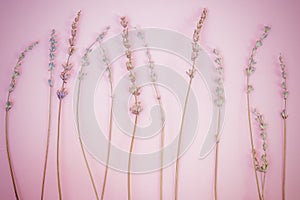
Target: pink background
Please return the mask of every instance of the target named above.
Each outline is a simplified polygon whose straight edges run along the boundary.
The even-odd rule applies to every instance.
[[[119,16],[127,15],[132,23],[148,27],[159,27],[173,29],[190,37],[204,6],[209,12],[202,35],[201,44],[208,49],[216,47],[222,51],[225,63],[225,85],[227,102],[225,123],[220,145],[219,192],[219,199],[230,200],[244,200],[257,199],[255,181],[251,163],[250,146],[246,112],[245,79],[244,71],[250,52],[255,40],[261,32],[263,25],[268,25],[272,27],[271,33],[258,53],[257,60],[257,71],[253,77],[255,91],[252,103],[264,114],[268,125],[268,151],[270,167],[266,181],[266,199],[281,199],[282,121],[280,115],[282,104],[279,85],[281,81],[277,59],[280,51],[284,56],[287,64],[289,96],[288,103],[288,119],[287,200],[300,200],[299,188],[300,184],[299,171],[300,165],[299,144],[300,134],[295,130],[300,121],[297,115],[300,111],[297,104],[300,100],[298,84],[299,65],[297,61],[300,43],[299,37],[300,33],[300,3],[295,0],[257,0],[247,1],[229,0],[219,1],[215,0],[205,1],[197,0],[181,1],[177,0],[127,1],[116,0],[106,1],[72,1],[68,0],[60,1],[22,1],[12,0],[6,2],[2,0],[0,8],[0,67],[0,104],[2,108],[0,120],[0,200],[9,200],[14,198],[5,149],[4,124],[4,107],[12,70],[18,55],[30,42],[39,39],[41,43],[35,50],[28,55],[22,67],[22,73],[12,97],[16,102],[10,113],[10,130],[11,152],[19,191],[23,200],[39,199],[46,136],[47,118],[48,88],[47,84],[48,40],[51,28],[56,28],[59,33],[60,44],[59,57],[60,62],[65,59],[66,45],[71,22],[78,10],[83,10],[78,40],[78,53],[73,60],[78,63],[85,47],[89,45],[103,28],[108,25],[112,26],[111,36],[120,32]],[[88,178],[81,154],[72,115],[72,92],[74,87],[75,73],[69,84],[71,92],[64,105],[62,148],[62,168],[63,172],[62,183],[64,199],[78,200],[95,198]],[[213,153],[204,160],[198,159],[203,137],[201,133],[181,161],[179,199],[213,199],[213,168],[214,158]],[[133,176],[133,199],[159,199],[158,173]],[[56,116],[57,100],[54,105],[53,133],[52,131],[46,186],[46,199],[57,199],[57,194],[55,160]],[[126,174],[110,170],[107,183],[106,200],[126,199]],[[165,199],[172,199],[174,166],[172,165],[165,170]],[[89,155],[89,160],[96,179],[97,187],[100,192],[104,168]],[[62,83],[56,80],[55,89]],[[56,73],[62,70],[59,65]]]

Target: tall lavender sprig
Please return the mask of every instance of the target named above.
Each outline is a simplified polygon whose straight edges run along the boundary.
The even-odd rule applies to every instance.
[[[255,152],[252,129],[251,117],[250,98],[250,94],[254,89],[254,88],[250,83],[250,79],[251,75],[255,72],[256,68],[255,69],[256,62],[254,58],[259,47],[263,46],[263,41],[268,35],[271,28],[265,25],[264,30],[264,31],[260,37],[256,42],[255,45],[252,50],[246,70],[246,79],[247,83],[246,87],[247,101],[247,109],[248,121],[250,138],[252,153],[253,167],[255,175],[256,184],[257,188],[258,196],[260,200],[264,200],[263,199],[260,188],[258,178],[256,167],[256,163],[255,158],[256,157]]]
[[[216,80],[217,85],[215,93],[216,96],[214,101],[216,106],[218,107],[218,124],[216,136],[216,140],[215,157],[215,167],[214,174],[215,172],[214,179],[214,199],[217,200],[217,190],[218,170],[218,160],[219,154],[218,156],[219,148],[220,129],[221,111],[221,107],[223,106],[225,98],[224,97],[224,91],[222,87],[223,81],[223,59],[218,50],[214,48],[213,53],[216,58],[215,57],[215,62],[217,66],[216,70],[218,75],[217,79]]]
[[[57,45],[57,38],[55,29],[54,28],[51,32],[51,36],[49,42],[50,42],[49,55],[49,59],[48,70],[50,74],[49,77],[48,81],[49,89],[49,97],[48,116],[48,124],[47,135],[46,148],[43,173],[42,181],[41,200],[45,199],[44,198],[44,192],[46,175],[48,158],[49,147],[50,139],[51,126],[52,116],[52,110],[53,82],[53,71],[55,67],[56,63],[55,62],[56,53]]]
[[[20,73],[20,68],[23,62],[23,61],[27,54],[29,52],[40,42],[36,41],[31,44],[20,54],[16,64],[15,65],[13,69],[13,73],[11,77],[11,81],[9,87],[5,108],[6,112],[5,117],[5,128],[6,146],[6,150],[10,172],[10,174],[13,186],[15,196],[16,200],[19,200],[19,195],[17,189],[17,185],[16,183],[14,169],[13,169],[11,156],[9,142],[9,126],[8,128],[9,112],[13,106],[13,102],[11,98],[11,95],[15,88],[17,82],[17,78],[20,76],[21,72]]]
[[[62,194],[60,178],[60,131],[60,127],[62,108],[62,103],[63,99],[67,96],[68,92],[66,88],[67,81],[69,78],[71,74],[71,70],[73,66],[73,65],[70,61],[72,55],[74,54],[75,50],[75,43],[77,32],[77,28],[80,17],[81,11],[79,11],[72,24],[71,35],[70,39],[69,40],[69,44],[68,55],[66,63],[62,64],[63,70],[60,76],[63,82],[61,87],[57,92],[57,96],[59,100],[58,120],[57,139],[56,159],[57,163],[57,177],[58,185],[59,199],[62,200]]]
[[[76,114],[76,123],[79,137],[79,141],[83,157],[84,157],[85,164],[88,171],[88,172],[90,179],[95,195],[96,199],[99,200],[99,196],[97,191],[95,183],[90,167],[89,163],[87,159],[83,144],[79,123],[79,110],[80,100],[81,84],[87,74],[87,72],[85,72],[85,68],[90,65],[89,55],[92,50],[94,46],[97,42],[102,42],[103,38],[106,36],[108,31],[110,27],[107,27],[96,39],[85,51],[84,56],[83,54],[81,68],[79,72],[79,82],[77,95]]]
[[[128,200],[132,199],[131,198],[131,182],[130,178],[131,164],[131,160],[134,143],[135,136],[138,119],[138,116],[142,109],[141,103],[138,98],[140,94],[140,87],[137,86],[135,80],[136,82],[136,79],[134,69],[134,64],[132,59],[132,55],[131,46],[129,42],[128,31],[128,21],[125,17],[121,17],[121,25],[123,28],[122,36],[123,40],[123,46],[125,47],[126,51],[125,53],[127,58],[126,67],[129,73],[129,77],[131,84],[129,91],[134,97],[134,104],[130,107],[130,111],[135,117],[133,132],[131,140],[129,153],[128,164],[127,180],[128,190],[127,192]]]
[[[285,200],[285,196],[286,196],[285,192],[286,178],[286,163],[287,135],[287,120],[288,116],[287,111],[287,100],[289,93],[288,89],[287,88],[287,79],[286,66],[283,59],[282,55],[280,53],[279,60],[280,65],[281,69],[282,83],[282,94],[284,106],[282,112],[281,111],[281,116],[283,120],[283,160],[282,179],[282,200]]]
[[[154,89],[156,97],[158,103],[160,108],[161,122],[161,132],[160,147],[161,151],[160,160],[160,200],[164,199],[163,198],[163,161],[164,153],[163,149],[164,147],[165,133],[164,120],[165,122],[163,107],[161,99],[161,95],[158,87],[157,86],[156,79],[157,81],[157,75],[154,68],[155,66],[155,64],[151,55],[150,50],[147,43],[144,32],[139,28],[138,27],[136,28],[137,32],[137,36],[143,43],[143,45],[146,49],[146,55],[148,59],[148,66],[150,70],[150,78],[152,82],[152,85]]]
[[[105,166],[105,171],[104,175],[102,188],[101,199],[102,200],[104,199],[105,191],[107,180],[108,172],[108,168],[110,160],[111,143],[112,139],[112,134],[113,116],[113,108],[114,104],[113,89],[112,67],[111,68],[110,60],[109,60],[107,52],[100,42],[100,45],[99,43],[103,56],[103,61],[106,67],[107,75],[109,83],[110,91],[110,95],[111,99],[110,106],[109,125],[108,139],[109,141],[107,149],[107,152]]]
[[[175,200],[179,199],[178,198],[178,181],[179,165],[180,157],[179,159],[181,148],[181,143],[182,137],[183,127],[185,116],[187,105],[193,79],[195,75],[196,70],[195,66],[197,57],[198,57],[199,51],[200,48],[198,44],[201,30],[207,15],[207,9],[204,9],[202,13],[201,17],[198,23],[197,24],[197,28],[194,30],[192,48],[192,56],[191,54],[192,67],[186,73],[189,77],[190,78],[189,82],[189,86],[188,86],[186,95],[184,107],[181,121],[181,125],[179,135],[177,149],[177,154],[175,166],[176,167],[175,172]]]

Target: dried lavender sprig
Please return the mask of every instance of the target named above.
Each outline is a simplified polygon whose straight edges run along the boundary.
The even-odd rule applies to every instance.
[[[78,136],[82,154],[84,158],[85,164],[88,171],[89,176],[95,195],[96,199],[99,200],[99,196],[97,190],[90,166],[85,152],[81,135],[79,123],[79,111],[81,86],[81,82],[87,74],[85,71],[85,68],[90,65],[89,56],[93,49],[93,48],[97,42],[102,42],[102,41],[107,34],[107,33],[110,28],[111,27],[106,27],[104,31],[98,35],[98,36],[94,42],[87,48],[86,49],[84,54],[82,58],[81,67],[80,71],[79,72],[79,82],[77,95],[76,114],[76,121],[77,129],[79,137]]]
[[[255,149],[254,150],[255,167],[257,172],[261,173],[261,198],[264,199],[264,191],[265,185],[266,173],[268,169],[267,152],[267,137],[266,128],[267,124],[265,123],[263,115],[256,110],[258,109],[254,109],[253,114],[255,115],[255,119],[257,122],[259,127],[260,133],[261,138],[263,142],[262,146],[263,152],[261,156],[259,158]]]
[[[163,152],[165,136],[164,125],[164,120],[165,122],[163,108],[162,104],[161,97],[159,90],[156,83],[157,77],[157,75],[154,69],[155,65],[151,55],[150,50],[146,41],[144,32],[140,29],[141,28],[136,27],[137,32],[137,36],[143,43],[143,45],[146,49],[146,55],[148,59],[148,64],[150,71],[150,76],[154,90],[155,90],[156,98],[158,102],[160,108],[161,120],[161,136],[160,147],[161,151],[160,160],[160,200],[164,199],[163,198],[163,164],[164,150]]]
[[[250,104],[250,94],[254,89],[252,85],[250,83],[250,76],[254,73],[256,68],[253,66],[256,65],[256,61],[254,59],[255,54],[256,56],[257,49],[263,45],[264,40],[268,35],[271,28],[268,26],[264,26],[264,31],[260,37],[256,42],[254,47],[253,48],[249,59],[248,66],[246,69],[246,73],[247,87],[246,91],[247,97],[247,112],[248,118],[249,132],[251,145],[252,153],[253,167],[255,175],[256,184],[257,188],[258,196],[260,200],[263,200],[263,198],[259,184],[257,172],[256,167],[256,160],[255,162],[256,155],[254,145],[252,129],[251,117]]]
[[[140,87],[139,87],[135,84],[136,79],[134,71],[134,63],[133,65],[131,46],[129,42],[128,31],[128,21],[125,17],[121,17],[121,25],[123,28],[122,36],[123,40],[123,45],[126,49],[125,53],[127,58],[126,67],[129,73],[129,77],[131,84],[129,91],[134,97],[134,103],[135,104],[130,107],[130,111],[134,116],[135,114],[135,119],[132,137],[131,140],[129,154],[128,165],[127,182],[128,188],[127,192],[128,200],[132,199],[131,198],[130,172],[131,170],[131,158],[133,149],[136,130],[139,112],[140,113],[142,110],[141,102],[138,99],[138,98],[140,94]]]
[[[72,24],[71,35],[70,39],[69,40],[69,44],[68,55],[66,63],[62,64],[62,66],[64,69],[60,76],[63,82],[61,87],[57,92],[57,96],[59,100],[58,120],[57,139],[56,150],[57,172],[59,199],[60,200],[62,200],[62,194],[60,176],[60,131],[62,107],[62,103],[63,99],[67,96],[68,92],[66,88],[67,81],[69,78],[71,74],[71,70],[73,66],[73,65],[70,61],[72,55],[74,54],[75,50],[75,43],[77,32],[77,28],[80,17],[81,11],[79,11]]]
[[[107,149],[107,157],[105,165],[105,171],[104,175],[102,188],[101,199],[102,200],[104,199],[106,186],[108,173],[108,168],[110,160],[111,142],[112,138],[112,134],[113,116],[113,109],[114,101],[113,92],[113,88],[112,71],[110,63],[110,59],[108,57],[107,52],[104,48],[101,43],[99,43],[103,56],[103,61],[106,67],[106,69],[110,87],[110,98],[111,96],[110,109],[109,126],[108,139],[109,141]]]
[[[49,89],[49,96],[48,115],[48,124],[47,135],[46,148],[44,164],[42,181],[41,200],[45,199],[44,198],[44,192],[46,176],[47,167],[48,157],[49,148],[50,138],[51,127],[52,113],[52,108],[53,80],[53,71],[55,67],[55,62],[56,52],[57,46],[56,48],[57,42],[57,38],[55,29],[54,28],[51,32],[51,35],[49,40],[50,44],[49,53],[49,59],[48,70],[50,73],[48,81]]]
[[[207,13],[207,9],[205,8],[202,13],[201,17],[197,25],[197,28],[194,30],[192,48],[192,53],[191,57],[192,63],[192,67],[186,73],[189,77],[190,78],[189,82],[189,86],[188,86],[186,95],[184,107],[181,121],[181,125],[179,135],[177,149],[177,153],[175,167],[176,167],[175,172],[175,200],[179,199],[178,198],[178,180],[179,166],[179,162],[180,158],[179,158],[181,147],[181,141],[182,137],[183,127],[187,105],[188,100],[190,91],[191,89],[192,81],[194,77],[196,71],[195,67],[197,56],[198,58],[198,53],[200,48],[198,44],[200,36],[200,32],[202,28],[204,21],[206,18]]]
[[[283,59],[282,55],[280,53],[279,60],[280,65],[281,69],[282,83],[282,95],[284,103],[284,107],[281,113],[281,117],[283,118],[283,158],[282,185],[282,200],[285,200],[285,192],[286,174],[286,158],[287,140],[287,130],[286,132],[287,126],[287,120],[288,116],[287,111],[287,100],[289,93],[288,89],[287,88],[287,79],[286,66]]]
[[[31,44],[27,47],[26,47],[24,51],[19,55],[18,60],[13,69],[13,73],[12,75],[8,93],[7,98],[5,109],[6,110],[5,119],[5,128],[6,146],[6,150],[10,172],[10,174],[12,181],[15,196],[16,200],[19,200],[19,196],[16,183],[14,170],[13,169],[11,156],[9,142],[9,130],[8,132],[9,126],[8,128],[9,112],[13,105],[11,98],[11,95],[15,88],[17,80],[17,77],[19,77],[21,73],[20,72],[20,65],[21,67],[23,61],[27,54],[29,52],[40,42],[36,41]]]
[[[223,59],[218,50],[214,48],[213,53],[215,57],[216,70],[218,75],[217,76],[216,82],[217,86],[216,88],[215,95],[216,96],[214,101],[216,106],[218,107],[218,124],[216,136],[216,140],[215,157],[214,184],[214,199],[217,200],[217,190],[218,170],[218,160],[219,154],[218,156],[219,149],[220,129],[220,124],[221,116],[220,118],[221,112],[221,107],[223,106],[225,98],[224,97],[224,91],[222,86],[223,82]]]

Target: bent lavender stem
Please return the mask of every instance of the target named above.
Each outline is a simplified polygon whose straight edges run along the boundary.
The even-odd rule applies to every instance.
[[[140,94],[140,87],[139,87],[135,84],[136,79],[134,71],[134,67],[135,67],[133,63],[132,56],[131,46],[129,42],[128,31],[128,22],[126,18],[127,17],[121,17],[121,25],[123,28],[122,37],[123,41],[123,45],[126,49],[125,53],[127,58],[126,67],[129,73],[129,77],[131,84],[129,91],[134,97],[134,103],[135,104],[130,107],[130,111],[135,117],[133,131],[131,140],[130,145],[128,162],[127,183],[128,186],[127,195],[128,200],[132,199],[131,198],[131,181],[130,177],[131,165],[132,154],[134,143],[137,125],[138,120],[138,116],[139,114],[142,110],[141,102],[139,101],[138,97]]]
[[[6,150],[8,161],[11,179],[12,181],[14,192],[16,200],[19,200],[20,198],[18,193],[17,186],[15,178],[15,173],[12,164],[12,162],[10,150],[9,135],[9,121],[8,123],[9,117],[9,112],[11,109],[13,105],[13,103],[11,99],[11,95],[15,88],[16,84],[17,77],[20,76],[20,71],[19,69],[22,64],[22,62],[29,51],[30,51],[40,42],[36,41],[30,45],[20,54],[17,62],[14,68],[13,74],[12,75],[7,98],[5,110],[6,110],[5,117],[5,128],[6,146]]]
[[[61,64],[64,69],[61,74],[60,77],[61,78],[63,82],[61,88],[62,89],[57,90],[57,96],[59,100],[58,119],[57,138],[56,151],[57,177],[58,185],[59,199],[62,200],[62,193],[60,175],[60,127],[61,123],[62,103],[63,99],[67,96],[68,92],[66,88],[67,81],[69,78],[71,74],[71,70],[73,66],[73,65],[70,61],[71,56],[74,54],[75,50],[75,41],[77,33],[77,28],[80,17],[81,11],[79,11],[72,24],[71,34],[71,38],[69,40],[69,44],[68,55],[67,60],[65,64]]]
[[[112,134],[113,116],[113,106],[114,102],[113,93],[113,89],[112,72],[111,67],[106,52],[104,48],[100,42],[100,47],[103,54],[103,62],[105,63],[107,72],[108,72],[108,77],[110,88],[110,93],[111,101],[109,123],[109,130],[108,137],[109,141],[107,149],[107,154],[105,166],[105,170],[102,188],[101,196],[101,200],[103,200],[104,199],[105,191],[107,180],[108,172],[108,168],[110,160],[111,142],[112,138]]]
[[[256,183],[257,188],[258,196],[260,200],[263,200],[261,194],[258,178],[256,167],[256,163],[255,159],[256,155],[254,145],[253,136],[251,119],[250,102],[250,94],[253,90],[253,86],[251,85],[250,84],[250,76],[254,73],[256,68],[253,66],[257,63],[256,62],[254,59],[254,55],[255,55],[258,48],[262,46],[263,43],[262,43],[265,38],[267,37],[271,27],[265,26],[264,31],[259,40],[257,40],[255,45],[253,49],[252,50],[251,57],[250,55],[248,66],[246,69],[246,75],[247,87],[246,91],[247,95],[247,111],[249,130],[250,140],[252,152],[253,170],[254,170]]]
[[[44,192],[46,175],[48,158],[49,147],[50,139],[51,126],[52,116],[52,108],[53,80],[53,70],[55,67],[55,59],[56,53],[55,55],[56,49],[56,42],[57,44],[56,35],[56,31],[53,29],[51,33],[51,36],[49,41],[50,43],[49,63],[48,68],[49,73],[50,71],[50,76],[48,80],[49,90],[49,96],[48,115],[48,126],[47,133],[46,150],[44,164],[43,174],[42,181],[41,200],[45,199],[44,198]]]
[[[144,33],[138,28],[136,28],[137,32],[137,37],[143,42],[143,46],[146,48],[146,55],[148,59],[148,64],[150,71],[150,77],[155,93],[157,101],[159,105],[161,117],[161,129],[160,148],[161,153],[160,156],[160,200],[164,199],[163,198],[163,164],[164,150],[163,151],[164,146],[165,134],[164,120],[165,122],[163,108],[160,94],[159,89],[156,82],[157,76],[154,70],[155,64],[153,60],[147,43],[145,37]]]
[[[79,72],[79,80],[77,96],[76,111],[76,122],[78,134],[78,137],[81,149],[82,155],[83,155],[85,164],[88,171],[89,176],[95,195],[96,199],[99,200],[99,198],[95,183],[90,167],[89,162],[88,162],[84,148],[82,139],[81,134],[79,122],[79,110],[81,87],[81,83],[84,78],[87,74],[85,71],[84,73],[85,67],[89,66],[90,62],[88,57],[90,52],[91,52],[93,47],[97,42],[101,42],[107,33],[109,27],[107,27],[104,32],[102,32],[92,44],[87,48],[83,57],[82,58],[82,66]]]
[[[206,18],[207,13],[207,9],[204,9],[202,13],[201,17],[197,25],[197,27],[194,31],[193,38],[193,49],[191,57],[192,63],[192,68],[188,71],[186,72],[187,74],[190,78],[189,82],[189,86],[188,86],[185,100],[183,112],[181,121],[181,125],[179,135],[177,149],[176,163],[175,166],[176,167],[175,174],[175,200],[179,199],[178,198],[178,179],[179,167],[179,163],[180,157],[179,159],[181,148],[181,141],[182,137],[183,127],[185,116],[187,106],[189,95],[191,89],[192,81],[194,77],[196,71],[195,66],[196,60],[198,56],[199,47],[198,43],[200,35],[200,32],[203,25],[203,23]]]

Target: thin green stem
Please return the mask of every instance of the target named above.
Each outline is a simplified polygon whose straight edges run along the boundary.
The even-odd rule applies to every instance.
[[[286,119],[283,119],[284,126],[283,129],[283,164],[282,181],[282,200],[285,200],[286,192],[285,193],[286,183],[286,160],[287,144],[287,136],[286,132],[287,126]],[[286,98],[284,101],[284,110],[286,110]]]
[[[178,144],[176,160],[175,179],[175,200],[179,199],[178,198],[178,182],[179,176],[178,178],[179,168],[179,163],[180,157],[179,159],[181,148],[181,144],[183,128],[185,116],[187,105],[189,97],[190,89],[191,91],[191,86],[193,78],[190,78],[188,89],[186,95],[184,106],[181,122],[180,132],[179,133]],[[193,68],[191,69],[194,69],[194,65],[193,63]]]
[[[221,110],[219,107],[218,112],[218,125],[217,130],[216,141],[215,158],[215,167],[214,174],[215,172],[214,181],[214,199],[217,200],[217,188],[218,172],[218,163],[219,142],[220,126],[220,120]]]
[[[51,85],[49,93],[49,98],[48,115],[48,129],[47,133],[46,150],[44,164],[43,175],[42,179],[42,183],[41,200],[45,199],[44,198],[44,193],[45,183],[47,167],[48,157],[49,150],[50,136],[51,128],[52,110],[52,100],[53,88]],[[50,77],[52,78],[52,70],[51,73]]]
[[[248,118],[249,130],[250,138],[252,153],[253,168],[254,170],[256,183],[258,195],[259,196],[259,200],[263,200],[261,196],[260,188],[258,178],[257,172],[255,164],[255,151],[253,138],[252,127],[250,111],[250,96],[248,91],[247,93],[247,112]],[[249,84],[249,76],[247,76],[247,87]]]
[[[6,111],[5,118],[5,127],[6,143],[6,149],[8,160],[8,161],[10,172],[11,177],[13,185],[14,192],[16,200],[19,200],[19,196],[17,190],[16,182],[15,180],[14,171],[12,165],[10,151],[9,140],[8,125],[9,111]],[[9,101],[9,96],[8,99]]]
[[[56,165],[57,169],[57,179],[59,196],[59,200],[62,200],[62,192],[61,187],[60,170],[60,152],[59,154],[60,150],[60,127],[61,117],[62,105],[62,101],[60,98],[59,103],[58,117],[58,121],[57,138],[57,147],[56,151],[57,155],[56,154],[57,163],[56,161],[57,167]]]
[[[266,172],[263,172],[262,177],[262,199],[264,199],[264,195],[265,183],[266,176]]]
[[[155,91],[157,99],[159,104],[161,116],[161,138],[160,149],[161,153],[160,154],[160,200],[164,199],[163,198],[163,165],[164,149],[163,150],[164,146],[165,135],[164,126],[164,115],[162,106],[162,102],[161,101],[159,92],[157,87],[155,83],[153,83],[153,84]]]
[[[93,189],[95,194],[96,199],[99,200],[99,198],[95,183],[94,178],[93,178],[91,170],[88,162],[84,148],[81,136],[81,133],[79,123],[79,103],[80,99],[81,85],[81,81],[79,81],[77,97],[76,111],[77,109],[76,117],[76,121],[78,132],[78,137],[81,149],[82,155],[83,155],[85,164],[88,171],[89,177],[92,184]]]
[[[110,159],[111,141],[112,137],[112,130],[113,114],[113,98],[112,96],[113,92],[113,88],[111,78],[110,76],[110,83],[111,99],[110,115],[109,124],[109,133],[108,137],[109,139],[107,153],[107,157],[105,171],[103,183],[101,196],[101,200],[105,199],[104,198],[105,191],[107,179],[108,172],[108,168]]]
[[[138,117],[138,114],[136,114],[135,117],[134,127],[132,136],[131,141],[129,153],[128,166],[127,180],[128,188],[128,200],[131,200],[131,174],[130,176],[131,172],[130,173],[131,169],[131,164],[132,154],[134,143],[135,136],[136,132]],[[138,103],[136,96],[135,98],[135,104],[137,104],[137,101]]]

